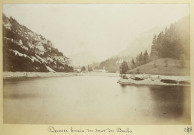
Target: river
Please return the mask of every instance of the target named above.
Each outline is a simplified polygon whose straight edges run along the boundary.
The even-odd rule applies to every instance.
[[[112,76],[72,76],[68,77],[33,78],[24,80],[4,81],[3,102],[3,115],[4,123],[15,124],[68,124],[70,125],[77,124],[134,124],[190,124],[190,87],[166,86],[135,86],[127,85],[123,86],[117,83],[119,77]]]

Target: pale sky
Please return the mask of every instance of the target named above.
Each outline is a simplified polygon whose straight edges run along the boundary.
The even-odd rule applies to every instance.
[[[79,53],[85,53],[90,52],[99,60],[105,59],[114,55],[118,53],[123,50],[126,46],[140,34],[154,27],[168,25],[171,23],[173,23],[183,17],[189,15],[189,5],[185,4],[4,4],[3,7],[3,11],[6,16],[15,18],[19,23],[26,26],[33,31],[44,36],[52,42],[54,46],[64,53],[64,55],[69,56]]]

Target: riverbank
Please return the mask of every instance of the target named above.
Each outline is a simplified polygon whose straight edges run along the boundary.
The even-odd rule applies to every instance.
[[[124,85],[150,85],[167,86],[190,86],[190,76],[173,76],[157,75],[136,75],[134,78],[134,75],[129,75],[131,76],[125,76],[125,78],[123,78],[119,79],[118,83]]]
[[[126,79],[121,78],[118,82],[119,83],[125,85],[168,85],[190,85],[190,76],[174,76],[158,75],[140,74],[135,75],[135,77],[141,78],[145,78],[142,80],[138,80],[130,79],[134,77],[134,75],[130,74],[126,74],[128,75],[124,75],[128,78]],[[112,73],[94,72],[75,73],[74,73],[54,72],[56,73],[50,72],[3,72],[3,79],[4,81],[11,80],[23,80],[35,78],[55,77],[62,77],[81,76],[100,76],[115,77],[119,77],[119,73]],[[165,83],[160,80],[165,80],[163,79],[172,80],[176,82],[174,83]]]

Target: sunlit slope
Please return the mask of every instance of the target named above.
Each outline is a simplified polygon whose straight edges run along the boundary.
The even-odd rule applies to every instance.
[[[128,71],[127,73],[137,73],[139,70],[139,73],[151,74],[166,75],[175,75],[179,76],[186,75],[186,76],[190,75],[190,61],[185,61],[177,60],[169,58],[161,58],[163,59],[158,59],[154,61],[152,61],[146,64],[140,66]]]

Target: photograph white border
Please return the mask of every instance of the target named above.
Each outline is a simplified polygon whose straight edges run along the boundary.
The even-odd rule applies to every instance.
[[[3,77],[2,70],[3,72],[2,47],[2,24],[0,25],[1,33],[0,31],[1,41],[0,60],[1,64],[0,69],[0,75],[1,79],[0,84],[0,97],[1,95],[0,102],[0,134],[5,135],[56,135],[68,135],[72,134],[73,135],[87,134],[94,135],[92,134],[99,135],[109,135],[107,134],[116,135],[122,134],[141,135],[164,135],[162,134],[169,135],[173,135],[194,134],[193,120],[194,122],[193,113],[194,101],[193,103],[194,96],[193,92],[194,74],[193,70],[194,68],[193,51],[194,53],[193,45],[194,25],[194,6],[193,1],[189,0],[149,0],[145,1],[141,0],[66,0],[65,2],[62,0],[40,0],[42,1],[36,0],[27,0],[29,1],[23,0],[2,0],[1,3],[1,12],[0,16],[2,19],[2,10],[3,4],[11,4],[11,3],[15,4],[19,3],[28,4],[40,4],[51,3],[49,4],[56,3],[62,3],[66,4],[67,3],[72,4],[76,3],[83,4],[118,4],[126,4],[133,3],[152,4],[150,3],[159,4],[171,3],[176,4],[174,3],[180,4],[184,3],[186,4],[190,4],[190,47],[191,55],[190,59],[191,63],[191,98],[191,125],[55,125],[47,124],[49,125],[20,124],[3,124]],[[96,129],[94,128],[103,129],[108,129],[106,128],[114,129],[121,128],[125,129],[129,128],[132,132],[133,133],[124,133],[118,132],[110,133],[106,132],[98,133],[88,133],[86,132],[82,133],[76,132],[58,132],[52,133],[54,132],[49,132],[49,127],[52,126],[59,130],[66,129],[70,130],[72,128],[71,127],[75,129]],[[189,133],[186,132],[188,127],[193,127],[193,131]]]

